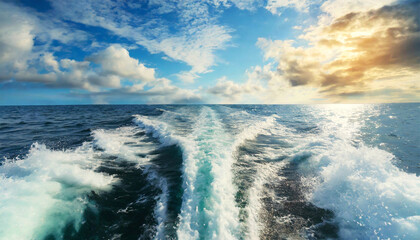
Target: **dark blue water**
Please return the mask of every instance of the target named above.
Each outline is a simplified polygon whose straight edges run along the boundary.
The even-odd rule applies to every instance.
[[[0,106],[0,239],[282,239],[356,239],[418,239],[420,235],[420,134],[419,127],[420,104],[335,105],[126,105],[60,106]]]

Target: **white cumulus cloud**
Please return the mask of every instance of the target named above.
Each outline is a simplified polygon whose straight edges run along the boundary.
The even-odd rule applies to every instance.
[[[97,64],[100,64],[104,73],[137,80],[144,81],[153,81],[155,78],[155,70],[152,68],[148,68],[137,60],[131,57],[130,56],[128,51],[120,45],[111,45],[106,49],[87,58],[87,60]]]

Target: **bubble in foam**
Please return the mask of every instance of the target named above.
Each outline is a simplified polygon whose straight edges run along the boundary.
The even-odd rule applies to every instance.
[[[319,177],[305,180],[308,182],[317,182],[313,186],[313,192],[308,195],[309,199],[315,204],[320,207],[333,210],[340,228],[340,236],[345,239],[352,239],[379,238],[420,239],[420,177],[402,171],[392,163],[394,156],[390,153],[379,149],[362,146],[358,148],[347,144],[340,145],[311,160],[319,167]]]
[[[115,129],[109,130],[99,129],[92,132],[92,135],[94,138],[93,144],[103,150],[105,154],[117,156],[119,160],[129,161],[137,163],[140,165],[150,162],[147,157],[140,157],[140,154],[145,156],[154,149],[153,143],[148,143],[144,141],[144,137],[140,137],[135,135],[141,131],[141,130],[135,127],[129,127],[123,127]]]
[[[224,127],[213,110],[205,107],[197,118],[193,132],[186,137],[177,135],[168,122],[163,122],[171,117],[166,116],[153,119],[149,117],[136,115],[134,121],[147,132],[158,138],[163,145],[175,144],[181,147],[183,151],[184,166],[183,170],[184,188],[184,193],[179,226],[177,233],[180,239],[197,239],[201,237],[225,239],[234,239],[239,238],[239,225],[238,218],[239,212],[236,206],[234,196],[236,190],[232,182],[233,177],[231,169],[233,161],[232,153],[246,140],[252,139],[274,124],[275,116],[266,118],[256,124],[250,124],[241,132],[233,137],[226,133]]]
[[[162,192],[156,199],[156,205],[154,211],[154,216],[157,222],[155,239],[165,239],[165,226],[168,201],[168,188],[166,180],[158,175],[150,166],[150,160],[146,155],[156,148],[153,143],[148,143],[144,141],[144,136],[138,138],[137,134],[141,131],[138,127],[129,126],[131,127],[125,127],[109,130],[102,130],[104,129],[95,130],[92,134],[94,138],[94,144],[103,150],[105,154],[116,156],[118,160],[128,161],[136,163],[138,167],[142,167],[147,166],[143,169],[148,175],[148,180],[159,186]],[[139,154],[146,156],[147,157],[140,157]]]
[[[111,176],[94,171],[98,165],[94,158],[92,149],[86,145],[71,151],[54,151],[47,149],[45,145],[34,143],[25,159],[7,160],[0,168],[0,235],[5,239],[42,239],[50,235],[54,236],[59,239],[63,237],[61,232],[63,228],[70,224],[77,230],[82,222],[82,215],[88,204],[87,195],[92,191],[108,191],[117,180]]]

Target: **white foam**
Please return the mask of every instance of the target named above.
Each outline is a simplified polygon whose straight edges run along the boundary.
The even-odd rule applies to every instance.
[[[333,210],[340,225],[340,236],[345,239],[364,238],[377,238],[420,239],[420,178],[413,174],[405,173],[392,164],[393,155],[380,149],[362,146],[358,148],[348,145],[341,145],[313,159],[313,164],[317,163],[319,167],[319,177],[311,180],[317,182],[308,198],[319,207]]]
[[[175,144],[179,144],[184,141],[186,141],[187,140],[179,136],[174,135],[169,128],[169,126],[164,122],[162,122],[158,120],[154,120],[147,118],[149,117],[138,115],[134,115],[134,121],[135,123],[146,131],[146,133],[151,133],[153,137],[157,138],[163,145],[163,146],[167,146]]]
[[[148,180],[161,188],[162,193],[156,197],[156,205],[154,211],[154,215],[157,222],[155,239],[165,239],[165,225],[167,209],[168,191],[166,180],[158,175],[155,171],[151,170],[150,165],[150,159],[147,157],[140,157],[139,154],[146,155],[155,148],[153,143],[148,143],[144,141],[144,137],[139,137],[135,135],[141,130],[139,128],[130,126],[131,127],[123,127],[111,130],[105,130],[101,129],[93,131],[94,144],[104,150],[105,154],[116,156],[121,160],[134,162],[138,164],[137,167],[144,167],[144,171],[148,174]]]
[[[189,137],[183,137],[173,134],[169,126],[165,123],[158,120],[152,120],[142,116],[136,116],[136,122],[148,132],[153,134],[154,137],[158,138],[163,145],[177,144],[183,149],[183,185],[184,189],[183,202],[181,209],[180,223],[177,232],[179,239],[197,239],[204,234],[210,238],[217,238],[232,239],[237,228],[237,209],[235,205],[233,193],[235,193],[231,179],[231,156],[225,154],[231,154],[224,149],[226,142],[220,141],[223,136],[221,125],[216,119],[212,110],[206,108],[200,116],[194,131]],[[199,187],[203,185],[202,178],[197,178],[197,174],[200,164],[206,164],[206,161],[210,161],[211,169],[208,177],[213,177],[209,192],[210,198],[207,202],[208,206],[202,211],[197,210],[202,202],[205,192],[197,192]],[[198,224],[204,221],[208,225],[204,227]],[[212,134],[213,131],[218,134]],[[209,158],[211,156],[216,158]]]
[[[49,150],[43,145],[35,143],[31,148],[28,155],[23,160],[7,160],[0,168],[0,235],[4,239],[42,239],[51,233],[58,239],[62,238],[61,231],[68,223],[73,221],[75,228],[78,229],[83,220],[82,215],[88,203],[86,195],[92,191],[108,191],[117,180],[111,176],[94,171],[98,165],[94,157],[94,153],[91,147],[87,144],[74,150],[60,151]]]
[[[279,162],[281,163],[276,163],[258,164],[256,167],[257,169],[252,186],[248,190],[248,200],[249,202],[246,208],[247,215],[248,215],[246,223],[246,239],[255,240],[260,239],[260,234],[264,227],[263,223],[260,221],[260,217],[262,206],[261,198],[267,197],[267,189],[263,186],[270,181],[272,181],[275,177],[277,181],[282,179],[277,176],[278,170],[282,168],[285,164],[285,162]],[[273,195],[272,198],[276,198]]]
[[[274,124],[274,117],[269,117],[255,124],[248,124],[240,134],[233,136],[226,133],[222,124],[212,109],[204,107],[198,117],[191,133],[186,136],[176,135],[176,130],[168,123],[172,123],[173,117],[169,116],[170,112],[165,112],[165,115],[155,118],[136,115],[135,122],[158,139],[164,145],[170,145],[175,144],[181,147],[183,154],[183,184],[184,192],[179,224],[177,232],[179,239],[197,239],[201,238],[216,239],[236,239],[240,236],[238,217],[239,211],[236,205],[234,197],[236,189],[232,182],[233,178],[232,169],[233,155],[237,148],[246,140],[252,139]]]
[[[361,143],[354,142],[359,138],[360,127],[364,125],[363,114],[375,114],[369,106],[348,106],[344,109],[316,113],[326,118],[318,122],[322,132],[308,139],[302,147],[313,155],[307,163],[302,164],[302,169],[306,174],[313,170],[314,175],[301,179],[305,185],[310,186],[307,196],[310,201],[319,207],[329,209],[334,212],[336,221],[340,226],[339,234],[342,239],[420,239],[420,178],[413,174],[408,174],[392,164],[395,157],[390,153],[380,149],[365,146]]]
[[[143,137],[135,136],[140,130],[139,128],[129,126],[131,127],[123,127],[115,129],[109,130],[98,129],[92,132],[92,136],[94,137],[94,144],[100,148],[103,149],[105,154],[116,156],[122,160],[134,162],[139,164],[139,166],[145,163],[148,163],[150,159],[146,157],[140,157],[139,154],[145,155],[154,149],[153,144],[145,142]]]
[[[187,141],[186,139],[175,135],[171,133],[167,124],[163,122],[156,120],[149,119],[148,117],[139,115],[134,115],[134,122],[148,133],[159,140],[162,144],[162,146],[167,146],[176,144],[188,150],[188,145],[182,144]],[[154,212],[158,222],[156,229],[155,239],[164,239],[165,233],[165,223],[166,219],[167,203],[168,191],[166,181],[162,180],[158,181],[162,191],[162,193],[158,200],[157,204],[154,210]],[[152,178],[156,181],[157,177]]]
[[[278,117],[277,115],[273,115],[269,117],[264,117],[264,120],[260,121],[256,121],[248,122],[242,126],[241,125],[241,129],[243,129],[240,133],[235,136],[235,141],[232,147],[233,149],[231,150],[234,150],[244,142],[244,141],[253,139],[259,135],[260,134],[269,134],[268,130],[274,126],[276,117]]]
[[[266,188],[265,184],[283,180],[283,178],[277,175],[281,169],[288,164],[288,160],[277,162],[278,157],[290,154],[290,149],[279,149],[276,144],[259,146],[259,153],[242,156],[243,159],[254,164],[253,168],[256,170],[251,187],[247,190],[248,198],[248,204],[245,209],[247,216],[244,226],[244,239],[248,239],[253,240],[260,239],[260,235],[265,226],[261,219],[263,212],[263,207],[262,198],[270,198],[274,201],[282,201],[285,199],[279,199],[273,191]],[[274,118],[278,118],[278,116],[271,116],[262,121],[254,124],[255,136],[259,134],[282,136],[290,135],[290,130],[281,125],[275,123]],[[272,160],[272,162],[265,162],[268,160]],[[262,130],[257,130],[259,128]]]
[[[154,172],[149,172],[148,179],[152,182],[159,186],[162,192],[159,196],[156,197],[156,205],[154,209],[154,214],[155,218],[157,221],[156,232],[156,236],[155,234],[154,239],[166,239],[165,230],[165,225],[167,216],[168,198],[169,194],[167,182],[165,178],[160,177]]]

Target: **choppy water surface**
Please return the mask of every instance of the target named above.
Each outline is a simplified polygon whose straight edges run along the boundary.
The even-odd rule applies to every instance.
[[[380,104],[375,105],[214,105],[174,106],[170,105],[74,106],[52,106],[0,107],[0,239],[327,239],[420,239],[420,104]]]

